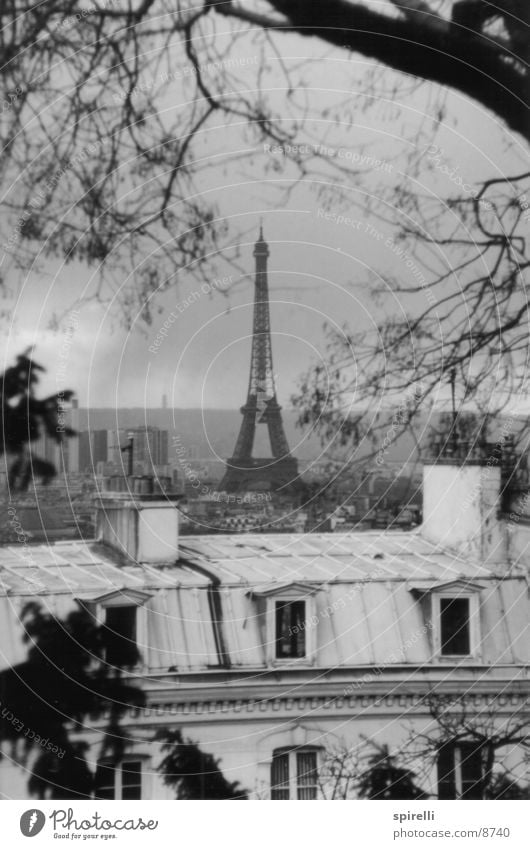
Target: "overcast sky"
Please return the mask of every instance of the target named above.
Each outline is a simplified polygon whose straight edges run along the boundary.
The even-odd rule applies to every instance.
[[[242,275],[218,261],[219,274],[232,277],[226,294],[198,294],[181,313],[155,354],[149,350],[168,314],[200,287],[184,273],[175,288],[158,300],[151,328],[139,321],[127,332],[120,324],[116,308],[87,303],[58,331],[52,332],[48,323],[55,312],[62,311],[91,284],[91,273],[77,264],[47,263],[47,272],[7,281],[16,298],[6,297],[3,305],[8,314],[5,354],[7,361],[28,344],[36,344],[35,358],[49,369],[43,389],[75,388],[82,406],[160,406],[163,393],[175,407],[239,407],[245,400],[249,369],[254,260],[252,254],[261,215],[270,249],[269,272],[274,363],[280,402],[287,405],[301,373],[324,352],[323,324],[354,328],[376,326],[383,310],[402,309],[390,294],[383,305],[374,305],[364,284],[370,272],[393,273],[413,285],[408,271],[384,244],[393,229],[367,217],[362,211],[363,197],[377,194],[379,185],[389,187],[400,175],[416,129],[431,119],[439,100],[428,86],[408,95],[398,107],[384,97],[372,108],[353,114],[333,106],[347,100],[370,63],[319,47],[318,42],[290,36],[281,39],[284,63],[298,64],[311,50],[316,60],[306,73],[307,90],[314,114],[325,109],[322,121],[312,121],[300,143],[321,143],[334,148],[334,156],[366,173],[360,188],[338,177],[330,163],[328,182],[306,178],[293,186],[294,170],[282,170],[285,157],[256,145],[253,158],[208,171],[202,178],[202,189],[215,199],[229,226],[227,250],[236,242],[240,243]],[[456,94],[442,94],[448,117],[435,142],[443,151],[443,161],[460,173],[466,183],[520,168],[521,157],[516,148],[508,149],[509,137],[496,118]],[[243,130],[216,128],[203,134],[199,147],[202,156],[216,157],[229,151],[250,149]],[[426,172],[419,177],[419,188],[446,195],[456,191],[448,177]],[[324,210],[351,217],[351,222],[339,223],[324,218]],[[345,193],[339,203],[328,202],[334,184]],[[396,75],[386,71],[385,92],[390,92]],[[354,161],[355,152],[382,163]],[[270,96],[278,105],[284,94],[271,91]],[[270,84],[281,79],[271,67]],[[247,74],[251,88],[253,68]],[[323,191],[329,198],[324,209]],[[178,97],[178,82],[172,96]]]

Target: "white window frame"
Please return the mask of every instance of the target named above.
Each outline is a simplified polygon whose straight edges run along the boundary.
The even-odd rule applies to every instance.
[[[320,789],[318,785],[318,774],[321,767],[322,749],[314,746],[307,745],[303,746],[284,749],[277,749],[273,751],[271,762],[271,772],[270,795],[272,800],[272,767],[275,757],[288,756],[289,786],[289,801],[298,801],[298,780],[297,755],[303,753],[310,753],[315,754],[316,758],[317,784],[316,782],[316,799],[320,799]]]
[[[149,756],[129,754],[122,757],[119,762],[115,764],[110,761],[102,760],[99,764],[112,767],[114,774],[114,792],[113,801],[123,801],[123,766],[131,762],[138,762],[141,764],[140,777],[140,799],[143,800],[147,798],[146,792],[147,786],[146,777],[149,771],[146,767],[150,761]],[[125,800],[129,802],[135,800]]]
[[[459,592],[458,589],[452,591],[448,589],[447,591],[434,592],[431,599],[434,646],[435,655],[442,661],[452,661],[464,658],[478,658],[480,650],[480,617],[478,593],[471,591]],[[442,653],[441,603],[442,599],[467,600],[469,605],[469,639],[470,649],[468,654],[448,654]]]
[[[267,651],[267,661],[269,665],[278,666],[295,666],[312,664],[315,658],[316,648],[316,630],[318,623],[311,624],[315,615],[315,600],[314,595],[302,595],[291,592],[283,592],[266,597],[266,605],[267,637],[266,643]],[[304,620],[305,656],[298,658],[277,658],[276,653],[276,606],[277,602],[304,602],[305,606]]]
[[[451,750],[453,764],[452,764],[455,794],[455,800],[463,799],[463,783],[462,760],[462,751],[463,747],[467,741],[463,741],[462,744],[455,743]],[[484,776],[483,767],[481,764],[482,777]]]

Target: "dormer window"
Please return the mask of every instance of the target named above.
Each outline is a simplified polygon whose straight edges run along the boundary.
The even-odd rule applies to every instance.
[[[121,605],[105,607],[105,622],[104,627],[106,651],[105,656],[106,661],[109,665],[118,667],[131,666],[137,662],[139,657],[137,642],[137,613],[138,609],[136,605]]]
[[[306,654],[306,641],[305,637],[306,621],[305,611],[306,607],[305,601],[295,600],[288,600],[284,601],[276,601],[275,605],[276,633],[276,659],[289,659],[304,658]]]
[[[135,666],[141,659],[141,648],[147,644],[146,633],[146,613],[145,604],[151,597],[150,593],[129,589],[125,589],[121,591],[115,591],[96,598],[78,600],[81,605],[90,611],[101,628],[104,642],[105,660],[111,667],[123,668]]]
[[[444,583],[419,582],[409,586],[410,590],[421,598],[424,607],[426,618],[430,618],[430,626],[432,630],[434,655],[446,660],[478,656],[480,648],[480,621],[479,596],[482,586],[469,580],[461,579]]]
[[[440,607],[439,611],[440,623],[440,651],[442,655],[466,656],[471,654],[470,604],[470,598],[448,597],[441,597],[439,601]]]
[[[283,584],[272,584],[255,588],[248,593],[255,601],[264,626],[264,640],[266,648],[267,662],[272,665],[312,663],[315,655],[316,641],[316,631],[319,621],[315,613],[315,595],[318,587],[300,582],[292,582]]]
[[[479,646],[479,616],[478,597],[476,592],[448,592],[433,593],[433,626],[436,653],[443,658],[454,658],[476,656]]]

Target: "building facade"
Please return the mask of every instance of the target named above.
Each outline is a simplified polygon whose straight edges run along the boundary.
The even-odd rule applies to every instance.
[[[120,760],[109,765],[102,758],[105,723],[103,719],[75,732],[88,744],[88,763],[105,774],[104,798],[172,798],[157,769],[163,756],[156,738],[160,729],[176,729],[220,760],[222,773],[258,799],[312,799],[327,795],[320,776],[330,752],[359,752],[368,741],[398,753],[408,741],[437,733],[429,699],[466,700],[469,722],[490,722],[496,733],[527,720],[530,661],[528,575],[529,528],[513,508],[512,518],[499,516],[500,470],[480,464],[431,466],[425,469],[425,520],[420,530],[347,533],[179,537],[177,504],[157,493],[107,492],[99,503],[96,541],[0,548],[0,640],[4,668],[15,668],[27,656],[19,620],[25,602],[35,600],[61,620],[82,604],[121,641],[138,648],[140,662],[122,671],[145,695],[145,707],[131,709],[122,720],[125,748]],[[420,765],[424,791],[440,798],[474,798],[483,766],[480,754],[464,734]],[[0,793],[3,798],[26,798],[28,768],[21,739],[4,745],[0,765]],[[523,782],[526,774],[524,733],[519,733],[497,752],[505,771]]]

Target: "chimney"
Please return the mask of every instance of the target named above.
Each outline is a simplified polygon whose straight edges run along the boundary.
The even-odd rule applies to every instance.
[[[472,457],[463,450],[459,456],[438,456],[436,460],[426,464],[423,470],[423,521],[420,531],[422,536],[431,542],[476,562],[497,563],[506,559],[505,533],[501,517],[501,466],[498,456],[483,451],[481,456]]]
[[[104,491],[99,495],[96,519],[96,539],[111,546],[135,562],[152,564],[174,562],[178,556],[178,512],[176,504],[181,497],[170,491],[171,479],[143,476],[126,478],[120,474],[104,480]]]

